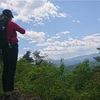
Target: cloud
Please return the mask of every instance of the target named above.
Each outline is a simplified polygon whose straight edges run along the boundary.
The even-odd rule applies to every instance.
[[[67,31],[63,31],[65,32],[62,32],[62,34],[69,34],[71,32]]]
[[[96,20],[100,21],[100,18],[99,18]]]
[[[51,37],[51,40],[58,39],[62,37],[62,36],[70,33],[69,31],[65,31],[58,33],[54,36]]]
[[[0,8],[4,9],[7,8],[11,9],[13,12],[15,16],[14,20],[22,20],[24,22],[35,22],[33,23],[42,25],[44,20],[50,20],[51,17],[67,17],[67,14],[66,13],[62,13],[58,11],[59,9],[59,7],[55,5],[48,0],[13,0],[15,1],[11,0],[1,0],[0,3]]]
[[[18,59],[22,58],[24,54],[19,54],[18,57]]]
[[[41,32],[27,31],[25,35],[18,35],[19,37],[24,39],[30,41],[30,43],[36,43],[34,44],[36,48],[36,49],[40,50],[43,54],[47,54],[49,58],[55,59],[59,59],[64,58],[66,59],[82,55],[86,55],[98,52],[97,49],[99,47],[100,43],[100,33],[97,33],[90,35],[85,36],[81,39],[72,38],[71,36],[69,37],[70,34],[69,35],[63,34],[64,33],[71,33],[68,31],[61,32],[52,37],[49,37],[45,34],[47,33]],[[32,49],[30,45],[28,46],[30,47],[25,47],[24,50],[30,50]],[[64,35],[64,36],[66,35],[66,39],[63,39],[63,36],[60,35]],[[59,36],[60,36],[60,40],[56,38],[54,37]],[[62,38],[63,41],[61,41]]]
[[[93,42],[100,42],[100,33],[95,33],[97,34],[89,35],[83,38],[84,41]]]
[[[28,51],[29,50],[31,49],[28,47],[24,47],[23,49]]]
[[[61,37],[59,36],[61,35],[57,34],[56,35],[51,38],[53,39],[57,39]]]
[[[80,23],[80,20],[72,20],[73,22]]]
[[[36,42],[43,42],[45,37],[45,33],[44,32],[40,32],[30,31],[26,31],[26,34],[22,35],[23,34],[18,34],[18,37],[21,38],[25,39],[26,40],[30,41],[30,43],[33,43],[33,41]]]
[[[77,56],[84,55],[93,54],[91,53],[96,53],[97,51],[97,47],[99,47],[100,43],[100,33],[96,33],[92,35],[88,35],[84,37],[80,40],[75,38],[68,38],[68,40],[65,40],[61,42],[62,41],[54,41],[48,40],[48,41],[41,44],[42,43],[40,43],[36,45],[44,48],[40,50],[42,51],[42,52],[47,54],[48,56],[49,57],[53,59],[61,59],[62,57],[67,58],[71,58]]]

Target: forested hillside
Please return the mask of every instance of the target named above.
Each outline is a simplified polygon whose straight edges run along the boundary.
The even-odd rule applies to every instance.
[[[90,67],[89,65],[89,61],[87,60],[79,64],[75,65],[73,70],[72,71],[68,71],[67,68],[69,66],[65,66],[62,61],[60,66],[57,66],[51,63],[49,63],[45,61],[43,62],[39,65],[33,65],[28,62],[23,58],[18,61],[16,73],[15,80],[15,87],[22,93],[33,96],[33,97],[35,96],[41,98],[40,100],[99,100],[100,98],[100,66],[94,66]],[[1,79],[2,65],[1,67],[0,65],[0,81]],[[2,92],[2,88],[1,81],[0,82],[0,92]]]

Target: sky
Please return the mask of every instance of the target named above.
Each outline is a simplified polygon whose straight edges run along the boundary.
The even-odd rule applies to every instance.
[[[0,0],[0,12],[2,13],[3,8],[4,9],[10,9],[12,12],[14,16],[13,21],[15,22],[26,30],[26,33],[23,35],[17,32],[19,34],[17,34],[19,42],[19,58],[21,58],[28,50],[32,53],[36,51],[37,50],[41,52],[41,55],[47,55],[47,59],[51,59],[60,60],[61,58],[68,59],[79,56],[85,55],[89,55],[94,53],[98,53],[98,52],[97,48],[100,47],[100,0]]]

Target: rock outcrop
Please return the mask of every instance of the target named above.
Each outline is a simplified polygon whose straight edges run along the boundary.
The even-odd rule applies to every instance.
[[[21,93],[18,91],[15,92],[14,90],[13,92],[9,92],[0,94],[0,100],[41,100],[40,97],[36,96],[37,97],[34,97]]]

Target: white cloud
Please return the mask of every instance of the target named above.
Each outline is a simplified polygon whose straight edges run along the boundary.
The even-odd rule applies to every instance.
[[[67,31],[63,31],[65,32],[62,32],[62,34],[69,34],[71,32]]]
[[[59,36],[61,35],[57,34],[56,35],[51,38],[53,39],[57,39],[61,37]]]
[[[52,39],[47,39],[47,42],[52,42]]]
[[[18,60],[19,59],[23,57],[23,54],[19,54],[18,56]]]
[[[98,21],[100,21],[100,18],[98,18]]]
[[[83,38],[84,41],[96,42],[100,42],[100,33],[95,33],[97,34],[90,35]]]
[[[0,8],[4,9],[7,8],[11,9],[13,12],[15,16],[14,20],[22,20],[24,22],[29,22],[31,21],[38,24],[43,24],[43,20],[50,19],[52,17],[66,17],[67,15],[66,13],[62,13],[58,12],[59,7],[55,5],[48,0],[13,0],[15,1],[11,0],[1,0],[0,3]]]
[[[58,39],[62,37],[62,35],[65,35],[71,33],[68,31],[64,31],[59,33],[58,33],[54,36],[51,37],[51,40]]]
[[[26,31],[26,34],[22,35],[23,34],[18,34],[18,37],[21,38],[31,41],[32,44],[33,40],[35,42],[43,42],[45,37],[45,33],[44,32],[40,32],[30,31]]]
[[[63,36],[62,38],[61,35],[65,35],[71,32],[67,31],[61,32],[60,33],[55,35],[56,36],[50,37],[46,36],[46,33],[42,32],[27,31],[25,35],[21,35],[18,37],[31,41],[31,43],[37,42],[36,43],[36,47],[38,48],[42,48],[40,49],[42,53],[49,55],[47,56],[53,59],[61,59],[62,57],[67,58],[71,58],[75,56],[90,54],[97,52],[98,52],[96,48],[99,47],[100,43],[100,33],[96,33],[91,35],[84,36],[81,40],[74,38],[69,37],[69,35],[67,35],[67,38],[62,41],[60,41],[56,38],[59,36],[62,40]]]
[[[31,49],[28,47],[24,47],[23,49],[28,51],[29,50]]]
[[[67,58],[71,58],[75,56],[90,54],[97,52],[97,47],[99,47],[100,45],[100,33],[95,33],[97,34],[89,35],[82,38],[84,39],[80,40],[74,38],[70,38],[67,40],[62,41],[64,42],[56,41],[55,42],[50,40],[50,42],[48,42],[48,41],[41,44],[40,43],[36,45],[39,46],[46,46],[42,49],[41,50],[42,52],[47,54],[48,56],[49,57],[55,59],[61,59],[62,57]]]
[[[42,32],[37,33],[37,32],[32,31],[28,31],[26,36],[24,37],[20,37],[26,39],[30,41],[30,40],[37,43],[36,45],[35,43],[35,45],[38,50],[39,47],[39,49],[43,54],[47,54],[49,58],[56,59],[58,59],[65,58],[65,59],[74,57],[82,55],[86,55],[98,52],[97,49],[100,45],[100,33],[96,33],[92,35],[88,35],[84,37],[80,40],[75,38],[67,37],[69,38],[62,40],[64,41],[55,40],[57,39],[53,40],[52,37],[46,38],[46,34]],[[26,48],[23,49],[28,50],[30,49],[31,50],[30,46]],[[38,41],[42,40],[41,41],[41,42]],[[33,33],[33,37],[32,35]],[[37,35],[38,33],[38,37]]]
[[[80,20],[72,20],[73,22],[80,23]]]

